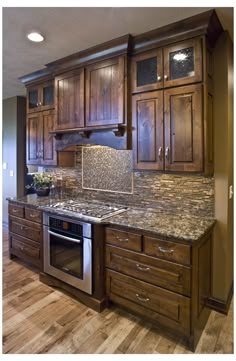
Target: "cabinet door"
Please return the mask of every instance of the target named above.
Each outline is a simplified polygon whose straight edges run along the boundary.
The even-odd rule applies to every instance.
[[[27,164],[40,164],[40,160],[39,156],[40,146],[41,146],[40,141],[41,124],[40,120],[41,116],[39,112],[31,114],[27,115],[26,134],[27,157]]]
[[[203,112],[202,105],[202,84],[170,89],[164,91],[165,115],[165,170],[185,171],[202,172],[203,168],[203,124],[202,116]]]
[[[54,83],[52,82],[47,82],[42,85],[40,89],[40,109],[42,110],[46,110],[54,108]]]
[[[39,108],[40,98],[40,91],[37,85],[33,87],[29,87],[27,90],[27,113],[29,113],[36,112],[40,110]]]
[[[40,85],[30,86],[27,90],[27,113],[37,112],[54,108],[54,86],[53,81],[49,81],[39,84]]]
[[[134,95],[132,101],[132,117],[133,139],[134,161],[134,165],[136,169],[144,169],[163,170],[163,91],[156,91],[152,92]]]
[[[57,165],[57,153],[55,149],[55,139],[53,135],[49,133],[52,132],[54,127],[54,111],[43,111],[41,115],[41,143],[40,156],[41,162],[39,162],[43,165]]]
[[[56,77],[55,80],[55,97],[56,123],[55,125],[56,129],[67,130],[67,129],[80,128],[84,127],[84,69],[79,69],[79,70],[68,72]]]
[[[161,49],[149,52],[135,56],[132,60],[132,92],[139,92],[151,90],[155,90],[163,87],[163,60],[162,51]]]
[[[97,63],[87,67],[86,70],[86,126],[100,126],[123,123],[124,121],[124,110],[125,88],[124,84],[125,72],[125,61],[124,57],[120,57]]]
[[[171,87],[177,85],[182,85],[202,81],[202,50],[201,39],[193,39],[188,41],[184,42],[168,47],[164,48],[164,87]]]

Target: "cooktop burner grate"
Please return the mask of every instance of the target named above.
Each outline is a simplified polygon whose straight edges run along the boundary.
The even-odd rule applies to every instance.
[[[51,209],[56,209],[62,211],[73,213],[75,215],[85,217],[92,220],[100,221],[107,218],[123,212],[127,210],[127,207],[116,205],[105,204],[99,203],[95,203],[83,201],[77,201],[69,200],[68,201],[54,202],[45,206]]]

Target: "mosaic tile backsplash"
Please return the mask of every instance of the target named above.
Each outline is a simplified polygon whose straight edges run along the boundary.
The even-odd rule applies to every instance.
[[[128,150],[116,150],[109,147],[99,146],[92,146],[90,147],[82,147],[82,188],[85,189],[97,190],[109,192],[133,194],[133,175],[132,156],[132,152]]]
[[[165,211],[182,214],[186,214],[203,217],[214,217],[214,178],[207,178],[202,176],[192,175],[162,174],[162,173],[147,171],[134,171],[133,176],[133,194],[120,194],[95,190],[82,189],[82,154],[81,147],[78,147],[76,155],[76,164],[75,168],[49,168],[48,171],[53,172],[55,176],[62,180],[62,184],[63,192],[72,197],[77,197],[81,194],[88,199],[95,199],[139,208],[142,207],[148,209]]]

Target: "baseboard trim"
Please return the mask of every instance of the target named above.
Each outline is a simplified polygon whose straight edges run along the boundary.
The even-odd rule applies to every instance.
[[[207,301],[206,302],[206,306],[211,309],[218,312],[222,313],[226,315],[228,314],[228,312],[232,298],[233,294],[233,281],[229,291],[228,296],[226,301],[212,297],[208,297]]]

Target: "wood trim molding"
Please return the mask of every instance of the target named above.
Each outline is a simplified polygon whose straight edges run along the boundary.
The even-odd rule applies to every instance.
[[[132,35],[128,34],[123,36],[109,41],[90,48],[76,53],[55,61],[50,63],[46,64],[46,67],[50,69],[55,73],[59,73],[59,72],[83,66],[102,60],[109,59],[112,57],[121,55],[129,53],[129,51],[131,40],[131,36]]]
[[[228,312],[232,298],[233,294],[233,281],[229,291],[228,296],[226,301],[212,297],[208,297],[208,298],[206,301],[206,306],[211,309],[218,312],[222,313],[226,315],[228,314]]]
[[[210,10],[199,14],[176,22],[136,36],[128,34],[95,46],[90,48],[70,55],[52,62],[45,64],[45,68],[30,74],[18,78],[26,85],[28,85],[34,81],[40,81],[43,77],[54,76],[66,71],[67,71],[94,63],[98,61],[108,59],[117,56],[126,54],[131,56],[135,54],[167,45],[201,35],[205,35],[209,46],[213,47],[220,34],[224,31],[215,11],[215,10]]]

